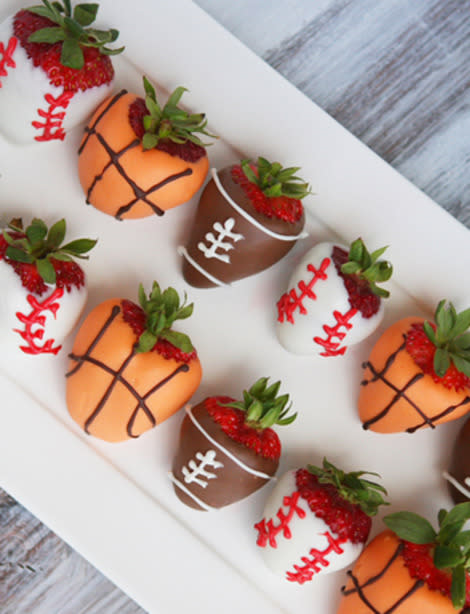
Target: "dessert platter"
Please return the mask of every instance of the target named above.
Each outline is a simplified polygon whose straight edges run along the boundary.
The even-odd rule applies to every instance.
[[[390,326],[405,318],[431,320],[439,302],[447,298],[459,313],[470,307],[468,284],[463,284],[470,259],[469,231],[414,187],[188,0],[160,1],[101,0],[97,24],[118,29],[120,36],[99,34],[99,44],[126,48],[114,57],[115,81],[76,126],[54,127],[60,138],[32,139],[20,129],[23,144],[9,142],[21,115],[9,102],[8,139],[0,135],[0,214],[3,233],[0,248],[0,271],[6,291],[0,299],[2,352],[0,363],[3,427],[0,432],[0,485],[149,612],[180,612],[189,605],[204,612],[237,612],[244,607],[263,614],[348,611],[349,584],[341,603],[341,587],[351,581],[346,574],[366,541],[386,529],[381,519],[407,509],[434,521],[439,509],[454,505],[443,473],[449,468],[452,446],[468,410],[466,394],[409,423],[380,418],[383,409],[373,388],[380,368],[377,348]],[[329,537],[328,543],[308,546],[321,558],[310,563],[296,537],[321,530],[309,495],[294,501],[293,491],[309,490],[312,479],[334,483],[341,471],[357,473],[349,479],[368,501],[373,518],[359,542]],[[160,159],[174,158],[150,134],[159,117],[200,131],[176,166],[166,168]],[[290,223],[264,222],[263,213],[246,214],[252,199],[267,202],[259,189],[244,185],[272,174],[288,186],[281,197],[272,186],[263,186]],[[367,314],[345,294],[342,279],[364,269],[379,298]],[[15,288],[17,278],[36,263],[51,293],[39,298]],[[0,37],[0,82],[14,72],[14,47]],[[9,0],[0,7],[0,23],[25,5],[19,0]],[[286,579],[281,540],[297,549]],[[74,269],[77,257],[86,280],[76,283],[58,271]],[[244,411],[244,441],[235,441],[230,430]],[[62,332],[57,314],[73,307],[73,317]],[[325,561],[326,549],[347,551],[349,558]],[[145,182],[159,188],[127,195],[128,188]],[[157,166],[162,176],[134,179],[133,171],[151,172]],[[325,312],[335,314],[336,326],[317,324]],[[144,137],[134,130],[131,115],[146,127]],[[304,315],[318,294],[326,303]],[[125,122],[118,130],[116,117],[125,105]],[[175,192],[176,179],[185,185],[184,197]],[[16,317],[26,328],[12,332]],[[302,200],[303,210],[285,208]],[[225,273],[232,259],[234,272]]]

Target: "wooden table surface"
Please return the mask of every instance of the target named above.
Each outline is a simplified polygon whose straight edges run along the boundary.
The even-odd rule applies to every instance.
[[[196,0],[198,4],[350,131],[470,229],[470,0],[239,0],[232,2],[217,0]],[[144,612],[140,608],[0,488],[0,614],[134,614]]]

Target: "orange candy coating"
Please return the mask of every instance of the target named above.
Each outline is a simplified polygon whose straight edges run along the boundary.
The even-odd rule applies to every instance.
[[[128,120],[129,106],[139,97],[135,94],[121,93],[104,101],[96,111],[86,128],[79,151],[78,169],[80,182],[90,204],[103,212],[121,219],[140,218],[156,214],[161,215],[166,211],[190,200],[202,185],[207,174],[209,166],[208,157],[204,156],[195,162],[188,162],[157,149],[144,150]]]
[[[402,557],[399,553],[400,541],[392,531],[386,530],[373,539],[361,554],[354,566],[348,582],[342,590],[343,596],[336,614],[371,614],[371,612],[393,612],[393,614],[456,614],[451,599],[436,591],[430,589],[423,581],[411,577]]]
[[[168,418],[181,408],[195,392],[202,378],[202,369],[198,358],[194,358],[186,364],[172,359],[168,360],[155,351],[138,354],[132,351],[137,338],[129,325],[125,322],[120,311],[121,299],[110,299],[95,307],[86,318],[75,339],[69,364],[66,391],[66,399],[69,412],[73,419],[88,433],[109,442],[117,442],[136,437]]]
[[[380,433],[388,433],[408,431],[412,432],[417,429],[439,424],[459,418],[470,410],[470,397],[467,391],[457,391],[449,389],[434,381],[430,375],[424,374],[405,349],[406,334],[413,323],[423,323],[423,318],[409,317],[399,321],[389,328],[379,339],[374,347],[366,364],[358,402],[359,416],[365,427]]]

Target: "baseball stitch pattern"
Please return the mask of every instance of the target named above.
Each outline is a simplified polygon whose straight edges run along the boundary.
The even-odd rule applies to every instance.
[[[16,37],[11,37],[6,48],[2,42],[0,42],[0,77],[4,77],[7,76],[7,67],[12,68],[16,68],[16,63],[13,59],[13,55],[17,46],[18,40]],[[1,80],[0,82],[0,88],[2,87]]]
[[[121,220],[123,215],[133,208],[132,207],[141,201],[148,205],[156,215],[161,216],[166,212],[149,200],[149,196],[155,192],[168,184],[178,180],[183,177],[191,175],[194,172],[189,167],[182,172],[173,174],[146,190],[142,189],[136,182],[131,179],[120,162],[120,158],[127,152],[141,145],[140,139],[135,139],[118,151],[114,151],[113,149],[99,131],[99,126],[102,119],[111,107],[114,106],[123,95],[127,94],[127,90],[123,90],[114,96],[96,119],[92,125],[85,128],[86,135],[79,149],[79,155],[81,155],[90,137],[94,135],[108,155],[109,160],[100,173],[96,175],[87,192],[86,201],[89,205],[94,188],[103,178],[106,172],[111,168],[115,168],[124,181],[129,185],[134,194],[135,198],[119,208],[115,216],[116,219]]]
[[[66,377],[72,377],[86,361],[114,376],[99,402],[87,419],[85,423],[85,432],[90,434],[90,428],[93,422],[104,408],[106,403],[117,383],[120,383],[128,389],[131,394],[135,397],[137,404],[129,420],[126,428],[128,436],[136,439],[138,435],[133,434],[132,429],[139,412],[143,411],[153,427],[156,425],[156,420],[146,402],[153,394],[181,372],[187,372],[190,367],[186,364],[180,365],[171,373],[165,378],[159,382],[142,396],[125,378],[125,370],[136,354],[136,347],[134,346],[131,351],[118,370],[114,370],[104,363],[94,358],[90,355],[92,351],[98,344],[100,340],[109,328],[121,311],[120,307],[116,305],[112,309],[110,315],[84,354],[79,356],[72,353],[68,356],[77,363],[66,375]]]
[[[328,539],[328,546],[323,550],[319,550],[315,548],[311,548],[309,553],[312,558],[302,557],[303,566],[294,565],[295,572],[286,572],[286,577],[288,581],[295,582],[301,584],[312,579],[314,575],[321,572],[322,567],[327,567],[331,564],[326,557],[332,553],[341,554],[345,551],[341,547],[342,544],[348,541],[347,537],[334,538],[328,530],[323,535]]]
[[[427,416],[423,410],[410,398],[409,393],[414,384],[424,377],[424,373],[420,371],[411,377],[401,389],[396,386],[385,376],[397,357],[401,352],[406,351],[406,336],[403,334],[403,342],[396,351],[389,356],[382,371],[377,370],[372,363],[368,362],[363,363],[363,368],[369,370],[372,377],[361,382],[361,386],[366,386],[375,381],[380,380],[395,393],[391,401],[377,414],[372,418],[363,423],[363,427],[366,431],[371,425],[379,421],[388,414],[399,400],[405,400],[416,412],[421,417],[423,421],[414,427],[406,428],[406,432],[413,433],[417,430],[426,426],[433,428],[440,419],[450,414],[464,405],[470,404],[470,397],[467,396],[462,402],[455,405],[451,405],[435,416],[431,417]]]
[[[42,341],[45,331],[44,327],[46,319],[44,312],[49,310],[55,318],[60,306],[59,302],[54,302],[63,296],[64,292],[63,288],[56,288],[52,294],[41,303],[31,294],[27,294],[27,301],[33,310],[28,314],[24,314],[20,312],[16,312],[16,317],[24,326],[24,330],[14,329],[14,332],[18,333],[28,345],[19,347],[24,353],[29,354],[51,353],[55,355],[59,352],[62,347],[61,345],[53,347],[55,339],[49,339],[41,346],[37,345],[37,340]]]
[[[42,130],[42,133],[34,137],[35,140],[40,142],[54,140],[64,140],[66,134],[63,128],[63,121],[66,115],[65,109],[67,108],[74,94],[73,92],[64,92],[56,98],[50,93],[45,94],[44,98],[48,106],[47,110],[37,109],[38,115],[45,121],[33,121],[32,124],[35,129]],[[63,107],[64,111],[58,111],[56,110]]]
[[[295,513],[302,519],[306,517],[306,512],[297,505],[300,495],[299,491],[295,491],[289,496],[284,496],[283,501],[283,506],[288,507],[287,514],[281,507],[276,514],[280,522],[275,526],[272,518],[267,521],[263,518],[259,523],[255,524],[255,527],[258,531],[257,546],[264,547],[268,544],[275,549],[277,546],[276,537],[281,531],[286,539],[290,539],[292,535],[289,524]]]

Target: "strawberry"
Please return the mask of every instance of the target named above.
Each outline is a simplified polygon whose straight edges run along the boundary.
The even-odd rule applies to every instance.
[[[295,269],[288,284],[288,290],[277,302],[278,314],[277,332],[280,343],[290,352],[301,354],[315,354],[325,357],[343,355],[348,346],[359,342],[371,334],[379,325],[384,313],[382,298],[389,297],[389,292],[377,285],[391,278],[393,268],[388,261],[378,260],[386,248],[381,248],[369,254],[363,240],[359,238],[352,242],[349,249],[328,242],[318,244],[305,254]]]
[[[203,288],[224,285],[257,273],[271,266],[282,258],[295,244],[298,239],[305,236],[302,232],[305,220],[304,211],[301,200],[311,192],[308,184],[296,176],[299,167],[283,168],[279,162],[272,163],[260,156],[255,164],[247,160],[218,171],[212,168],[212,177],[202,193],[189,239],[186,247],[180,246],[179,251],[183,256],[183,274],[187,282],[194,286]]]
[[[198,510],[207,510],[223,507],[246,497],[266,484],[275,475],[281,454],[281,444],[277,434],[271,427],[275,424],[284,425],[292,423],[297,414],[287,416],[290,406],[286,408],[289,398],[287,394],[278,396],[280,381],[268,386],[268,377],[263,377],[253,384],[249,390],[243,392],[243,401],[237,401],[227,396],[213,396],[205,399],[193,408],[189,408],[181,426],[179,446],[173,462],[171,477],[176,494],[183,503]]]
[[[470,564],[470,532],[462,530],[470,515],[470,503],[462,503],[448,511],[441,509],[438,515],[439,529],[438,533],[427,520],[412,512],[398,512],[384,517],[384,522],[390,530],[380,533],[366,548],[352,571],[348,573],[350,580],[342,590],[344,595],[337,614],[368,614],[372,612],[396,612],[400,614],[415,614],[419,612],[431,612],[435,614],[452,614],[470,606],[470,582],[467,570]]]
[[[263,557],[269,568],[289,581],[301,584],[311,580],[317,574],[335,571],[349,565],[360,553],[368,537],[371,526],[371,517],[376,514],[379,506],[385,503],[381,493],[387,493],[382,486],[361,477],[367,472],[359,471],[346,473],[324,459],[322,468],[312,465],[287,472],[279,481],[267,502],[262,520],[254,526],[258,531],[257,545],[263,548]]]
[[[29,226],[24,228],[21,219],[13,219],[0,237],[0,275],[2,283],[3,295],[1,319],[4,341],[14,345],[12,349],[29,355],[48,354],[57,354],[61,348],[60,344],[73,328],[81,313],[87,297],[84,272],[74,260],[88,258],[85,254],[93,248],[97,241],[89,239],[78,239],[62,246],[66,231],[66,223],[63,219],[57,222],[49,229],[41,219],[34,218]]]
[[[364,373],[359,400],[359,412],[364,428],[380,432],[410,432],[459,418],[470,409],[470,309],[457,313],[453,305],[442,299],[436,307],[434,322],[417,317],[409,317],[401,320],[388,329],[377,341],[364,368]]]
[[[158,102],[155,89],[145,76],[143,80],[145,98],[123,90],[100,106],[86,128],[79,152],[79,177],[86,196],[86,202],[117,219],[138,218],[154,215],[162,215],[167,210],[184,203],[192,198],[202,185],[208,171],[208,161],[205,145],[197,135],[213,136],[206,131],[207,121],[203,113],[188,113],[178,105],[186,89],[178,86],[163,107]]]
[[[194,304],[181,303],[178,293],[172,288],[161,290],[158,283],[154,282],[148,298],[141,284],[139,288],[139,305],[127,299],[110,299],[95,307],[87,317],[78,332],[72,349],[67,377],[67,403],[70,416],[88,433],[109,442],[116,442],[138,437],[179,410],[191,397],[199,385],[202,375],[200,361],[189,337],[173,329],[174,322],[191,316]]]
[[[0,25],[0,67],[3,63],[6,68],[1,72],[0,85],[0,131],[13,142],[22,143],[63,140],[69,130],[83,121],[110,92],[114,77],[114,70],[109,56],[120,53],[124,48],[112,49],[107,46],[118,38],[118,30],[103,31],[90,27],[97,15],[98,4],[78,4],[72,9],[70,0],[65,0],[61,3],[42,0],[42,4],[21,10]]]
[[[470,448],[470,419],[467,419],[461,428],[455,440],[448,470],[443,472],[443,476],[447,481],[450,495],[455,503],[465,502],[470,500],[470,456],[468,452]]]

